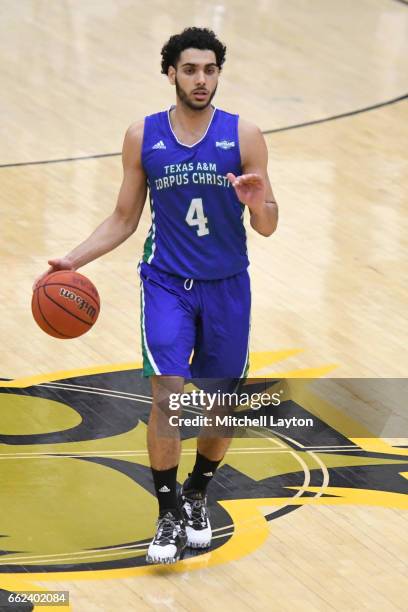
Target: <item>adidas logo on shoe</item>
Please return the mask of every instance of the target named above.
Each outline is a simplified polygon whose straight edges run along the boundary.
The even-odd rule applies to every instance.
[[[210,477],[214,476],[213,475],[213,472],[206,472],[208,473],[203,473],[203,476]]]
[[[166,146],[162,140],[161,140],[156,143],[156,144],[152,146],[152,149],[166,149]]]
[[[163,485],[159,490],[159,492],[165,493],[170,492],[170,489],[165,485]]]

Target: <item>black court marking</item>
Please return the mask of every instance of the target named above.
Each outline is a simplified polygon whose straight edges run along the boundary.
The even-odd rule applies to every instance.
[[[325,123],[344,118],[364,113],[400,102],[408,98],[408,93],[389,100],[358,109],[323,118],[297,124],[262,131],[263,134],[267,135],[315,125]],[[0,164],[0,168],[21,167],[69,162],[121,156],[121,152],[115,152],[113,153],[95,154],[91,155],[56,159]],[[408,6],[408,1],[397,0]]]
[[[75,157],[60,158],[58,159],[44,160],[25,162],[21,162],[5,164],[0,164],[0,168],[15,167],[23,166],[40,165],[66,162],[86,160],[102,158],[118,156],[121,155],[121,152],[115,152],[113,153],[108,153],[88,155]]]
[[[324,118],[301,123],[274,129],[263,131],[263,134],[269,134],[292,130],[293,129],[301,128],[323,123],[330,122],[339,119],[357,115],[400,102],[408,98],[408,94],[405,94],[396,98],[359,109],[342,113]]]

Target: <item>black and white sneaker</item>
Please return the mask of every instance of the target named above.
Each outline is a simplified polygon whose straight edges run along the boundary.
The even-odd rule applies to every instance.
[[[187,543],[187,539],[184,521],[175,517],[172,512],[169,511],[159,517],[157,524],[157,529],[156,534],[149,546],[146,558],[147,563],[169,564],[174,563],[179,560],[182,553]]]
[[[187,546],[194,548],[207,548],[211,546],[212,531],[209,519],[207,504],[207,497],[203,492],[194,490],[186,491],[182,488],[179,493],[179,503],[185,524],[187,539]]]

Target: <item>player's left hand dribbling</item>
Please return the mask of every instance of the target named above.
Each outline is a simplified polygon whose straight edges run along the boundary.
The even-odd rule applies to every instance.
[[[236,177],[233,173],[228,173],[227,178],[231,183],[235,190],[238,198],[241,202],[249,207],[252,212],[255,212],[264,206],[266,195],[266,183],[262,176],[254,173],[244,174]]]
[[[74,266],[67,256],[60,258],[56,258],[48,260],[48,264],[50,265],[49,269],[35,279],[32,289],[34,291],[39,283],[47,276],[53,272],[63,270],[75,270]]]

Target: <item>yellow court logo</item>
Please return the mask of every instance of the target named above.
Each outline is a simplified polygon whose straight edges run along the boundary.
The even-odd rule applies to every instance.
[[[42,574],[98,577],[155,572],[155,567],[145,566],[145,552],[153,532],[157,511],[145,441],[151,399],[149,384],[137,367],[119,367],[108,371],[59,375],[59,379],[26,381],[18,385],[3,380],[0,391],[0,469],[1,475],[0,502],[2,506],[0,571],[6,574],[29,574],[37,578]],[[305,504],[357,504],[407,508],[407,448],[389,446],[381,437],[378,418],[370,432],[370,421],[362,423],[357,420],[359,407],[350,409],[350,390],[345,382],[300,378],[275,376],[268,379],[249,379],[244,389],[248,396],[266,391],[276,399],[273,406],[253,410],[243,403],[239,408],[239,417],[250,419],[233,439],[230,450],[211,485],[211,517],[214,535],[210,552],[191,552],[171,571],[184,571],[227,561],[247,554],[262,544],[269,532],[268,522],[300,509]],[[195,455],[195,438],[199,430],[193,419],[200,409],[190,405],[188,409],[191,424],[182,428],[183,448],[178,481],[183,481],[191,469]],[[385,403],[381,427],[392,419]]]

